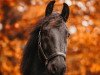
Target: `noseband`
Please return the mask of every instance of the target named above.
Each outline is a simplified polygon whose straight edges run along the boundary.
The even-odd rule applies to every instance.
[[[65,60],[66,58],[66,54],[61,52],[58,52],[54,53],[51,55],[47,57],[43,50],[42,46],[41,45],[41,31],[40,29],[38,36],[38,47],[39,45],[38,54],[41,61],[42,61],[41,57],[40,56],[40,52],[45,60],[45,62],[44,60],[45,66],[47,66],[49,62],[49,61],[58,56],[60,56],[64,58]]]

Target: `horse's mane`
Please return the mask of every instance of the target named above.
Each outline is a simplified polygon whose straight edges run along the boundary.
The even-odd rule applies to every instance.
[[[41,24],[40,22],[43,20],[39,21],[39,24],[38,22],[34,28],[33,26],[33,29],[31,33],[30,32],[30,36],[28,40],[26,45],[25,46],[22,57],[21,67],[21,71],[23,75],[31,75],[29,74],[32,69],[31,70],[35,56],[37,50],[38,38],[38,34]]]

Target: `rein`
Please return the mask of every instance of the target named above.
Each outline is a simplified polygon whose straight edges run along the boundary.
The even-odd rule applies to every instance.
[[[64,58],[65,60],[66,58],[66,54],[61,52],[58,52],[54,53],[48,57],[46,56],[41,45],[41,31],[40,29],[38,36],[38,47],[39,45],[38,51],[38,55],[41,61],[43,62],[40,56],[40,51],[43,56],[45,60],[44,62],[46,67],[48,65],[49,61],[58,56],[60,56]]]

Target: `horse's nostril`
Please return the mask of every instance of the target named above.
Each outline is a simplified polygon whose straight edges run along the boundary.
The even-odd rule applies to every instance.
[[[56,75],[55,74],[61,75],[64,74],[66,70],[66,66],[62,65],[63,66],[54,65],[53,63],[52,67],[52,71],[51,69],[52,74]]]
[[[52,73],[55,74],[57,70],[57,68],[53,63],[52,68]]]
[[[62,70],[64,70],[62,72],[64,73],[66,70],[66,66],[64,66]]]
[[[66,67],[65,64],[62,70],[61,74],[64,74],[66,71]]]

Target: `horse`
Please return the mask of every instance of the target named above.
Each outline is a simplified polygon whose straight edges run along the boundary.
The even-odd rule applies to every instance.
[[[64,75],[64,74],[66,70],[66,55],[67,47],[66,49],[67,44],[67,40],[66,40],[69,36],[69,32],[67,26],[66,27],[66,22],[69,16],[69,8],[67,4],[65,3],[63,3],[63,6],[61,14],[56,12],[53,12],[53,9],[55,2],[54,0],[52,1],[50,1],[47,6],[46,9],[45,13],[45,17],[42,18],[37,24],[33,30],[30,34],[30,37],[26,45],[24,50],[22,59],[21,68],[22,75]]]

